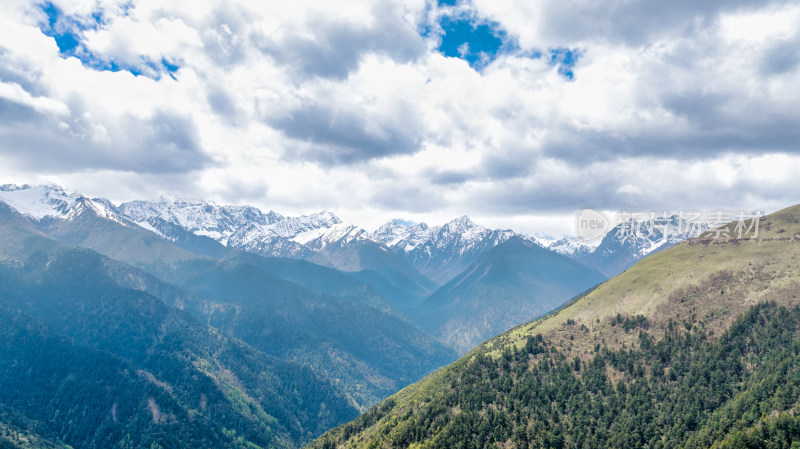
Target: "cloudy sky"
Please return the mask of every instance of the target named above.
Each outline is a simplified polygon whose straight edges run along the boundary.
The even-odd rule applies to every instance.
[[[0,16],[0,184],[55,182],[90,196],[103,196],[118,201],[170,194],[231,204],[251,204],[289,214],[329,209],[369,229],[395,216],[437,224],[466,213],[482,224],[553,235],[570,232],[576,210],[589,207],[611,211],[649,211],[720,208],[774,210],[800,201],[800,3],[796,1],[592,0],[326,1],[4,0]]]

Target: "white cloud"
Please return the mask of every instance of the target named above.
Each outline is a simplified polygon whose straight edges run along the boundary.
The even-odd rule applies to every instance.
[[[30,107],[41,113],[47,113],[57,115],[66,115],[68,112],[68,108],[63,102],[42,96],[35,97],[25,90],[19,84],[0,81],[0,97],[19,104]]]
[[[39,28],[47,18],[33,1],[14,0],[0,12],[0,152],[3,180],[30,182],[53,180],[91,195],[105,195],[122,200],[170,192],[224,202],[249,203],[290,213],[329,208],[369,228],[397,215],[437,223],[466,212],[495,226],[520,226],[523,231],[556,234],[580,207],[652,209],[714,207],[776,208],[795,201],[800,135],[800,56],[798,52],[800,7],[792,3],[678,2],[669,8],[657,1],[613,2],[608,6],[586,1],[556,2],[474,1],[474,11],[500,24],[520,45],[522,52],[501,55],[478,72],[463,60],[436,53],[436,37],[426,39],[417,33],[441,12],[421,0],[373,3],[346,1],[257,2],[165,1],[54,1],[78,25],[82,56],[137,69],[144,76],[99,70],[73,57],[60,56],[55,42]],[[567,80],[547,58],[549,48],[579,49],[574,81]],[[161,65],[163,60],[180,67],[171,77]],[[544,52],[541,58],[529,58],[533,50]]]

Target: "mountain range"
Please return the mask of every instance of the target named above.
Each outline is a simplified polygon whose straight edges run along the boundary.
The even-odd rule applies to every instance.
[[[532,236],[506,229],[491,229],[475,223],[466,215],[437,227],[394,218],[371,233],[353,224],[344,223],[333,212],[327,211],[296,217],[286,217],[274,211],[265,212],[250,206],[221,206],[208,202],[164,197],[155,202],[133,201],[121,204],[117,211],[132,221],[176,242],[183,230],[199,237],[213,238],[223,245],[268,257],[283,257],[298,258],[350,272],[367,271],[359,276],[385,285],[381,291],[401,309],[408,310],[418,304],[438,287],[444,285],[471,265],[492,248],[514,237],[528,241],[574,259],[609,276],[618,274],[648,255],[670,247],[679,242],[698,235],[709,228],[703,223],[690,223],[676,216],[621,223],[609,231],[600,241],[585,242],[575,237],[567,237],[547,243]],[[413,285],[399,286],[396,279],[409,276],[414,279]],[[407,264],[385,254],[387,249],[404,259]],[[368,255],[376,256],[382,262],[377,270],[374,258]]]
[[[601,273],[577,262],[518,237],[512,237],[484,253],[464,271],[438,290],[413,311],[412,317],[426,330],[463,354],[485,340],[561,306],[565,301],[606,280]]]
[[[328,211],[293,218],[255,208],[173,198],[117,204],[102,198],[89,198],[52,185],[0,187],[0,447],[289,447],[511,447],[738,447],[763,432],[790,438],[798,409],[796,385],[800,385],[796,264],[800,206],[763,218],[758,239],[714,239],[675,217],[621,224],[593,246],[573,237],[550,243],[514,231],[486,229],[464,216],[438,227],[392,219],[373,233],[343,221]]]
[[[393,220],[383,225],[375,232],[375,236],[395,252],[400,255],[421,272],[442,286],[475,262],[482,254],[513,237],[536,241],[533,239],[509,230],[493,230],[476,224],[465,215],[440,226],[429,227],[426,223],[413,224],[400,220]]]
[[[510,230],[490,229],[475,223],[464,215],[439,227],[394,219],[371,233],[355,225],[342,222],[334,213],[327,211],[296,217],[288,217],[274,211],[265,212],[252,206],[220,206],[210,202],[164,197],[157,201],[132,201],[116,205],[102,198],[89,199],[52,185],[35,187],[6,185],[0,188],[0,198],[41,223],[47,232],[70,244],[107,249],[142,239],[154,248],[161,248],[166,252],[158,257],[171,263],[200,255],[216,259],[234,258],[243,252],[270,258],[296,259],[338,270],[371,287],[397,310],[458,351],[463,351],[511,325],[518,324],[531,317],[525,314],[513,319],[506,313],[492,316],[492,300],[471,303],[471,314],[496,317],[476,327],[467,317],[466,308],[451,316],[431,304],[441,304],[451,288],[448,283],[469,269],[495,248],[511,240],[518,240],[571,258],[608,276],[617,274],[651,253],[660,251],[696,234],[706,228],[689,226],[677,217],[661,218],[653,222],[632,222],[618,225],[594,246],[570,237],[547,244],[531,236]],[[117,225],[128,226],[127,239],[116,242],[96,242],[104,233],[78,234],[58,222],[78,202]],[[520,281],[512,286],[520,293],[507,295],[508,291],[492,293],[517,304],[543,302],[524,313],[543,313],[592,285],[583,282],[575,283],[576,288],[559,290],[561,294],[545,300],[537,293],[526,293],[532,286]],[[132,258],[143,246],[138,242],[108,254],[112,257],[124,257],[127,262],[140,263]],[[153,244],[151,232],[172,244]],[[506,273],[506,280],[519,279],[518,273]],[[467,328],[472,337],[455,336]],[[546,258],[546,250],[533,258]],[[135,226],[151,233],[134,232]],[[472,296],[486,296],[484,291]],[[598,277],[588,276],[594,283]],[[514,265],[505,264],[506,271]]]
[[[352,422],[331,431],[308,446],[314,448],[451,448],[456,447],[613,448],[794,448],[800,441],[800,278],[797,261],[800,256],[800,205],[761,218],[759,234],[743,238],[713,238],[711,233],[684,241],[641,260],[636,265],[541,319],[528,322],[481,344],[457,361],[392,396]]]
[[[265,213],[253,207],[219,206],[212,203],[187,201],[180,199],[163,198],[157,202],[134,201],[121,204],[117,210],[132,221],[156,232],[168,239],[177,239],[177,233],[190,232],[196,236],[212,238],[222,245],[267,257],[283,257],[300,259],[352,273],[357,277],[367,280],[399,309],[406,310],[430,294],[437,286],[404,260],[391,252],[370,233],[354,225],[344,223],[334,214],[328,211],[297,217],[285,217],[273,211]],[[158,232],[159,229],[168,229],[177,228],[174,232]]]
[[[621,273],[648,255],[667,249],[687,239],[701,235],[709,229],[708,223],[700,221],[690,221],[678,216],[674,215],[667,217],[656,217],[646,220],[629,219],[616,225],[600,241],[586,242],[574,237],[565,237],[550,244],[549,249],[572,258],[601,272],[607,276],[611,277]]]
[[[50,185],[35,187],[3,187],[0,196],[2,234],[0,248],[2,323],[7,342],[3,381],[16,382],[20,372],[46,363],[36,346],[52,340],[64,341],[53,349],[74,355],[27,383],[2,387],[10,396],[0,397],[0,412],[7,411],[17,433],[34,426],[38,436],[78,447],[110,447],[116,445],[176,447],[238,447],[246,443],[262,447],[294,447],[453,359],[454,353],[406,319],[373,287],[341,271],[301,260],[263,257],[224,246],[207,236],[201,251],[192,252],[193,238],[185,234],[173,241],[130,221],[107,201],[87,198]],[[127,384],[127,375],[85,376],[80,384],[69,380],[84,374],[98,356],[123,373],[140,373]],[[59,403],[18,402],[21,394],[55,398],[62,389],[74,396]],[[80,393],[94,383],[110,392],[100,398]],[[102,407],[82,420],[70,417],[92,403]],[[97,426],[124,416],[126,426]],[[69,433],[97,429],[103,438]],[[195,383],[215,389],[213,407],[211,393],[194,388]],[[115,387],[129,392],[124,406]],[[208,429],[208,441],[193,438],[205,434],[193,426]],[[169,360],[157,366],[148,363],[165,358]],[[142,313],[157,313],[157,317],[141,317]],[[28,359],[25,351],[43,359]],[[158,397],[147,384],[161,390]],[[162,357],[158,347],[166,344]]]

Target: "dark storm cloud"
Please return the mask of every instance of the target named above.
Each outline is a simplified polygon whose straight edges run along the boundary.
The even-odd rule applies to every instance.
[[[41,72],[35,69],[28,61],[24,60],[0,45],[0,76],[0,81],[19,84],[25,91],[34,96],[43,96],[46,92],[37,81],[41,76]]]
[[[272,126],[280,130],[288,137],[310,144],[306,146],[298,146],[294,149],[287,148],[287,157],[310,159],[325,165],[351,164],[398,154],[408,154],[418,150],[422,139],[417,134],[419,128],[410,116],[410,112],[383,117],[379,117],[367,110],[343,104],[325,104],[309,101],[285,117],[271,122]]]
[[[509,151],[505,153],[492,153],[484,157],[481,167],[483,176],[489,179],[513,179],[529,176],[535,168],[537,160],[539,156],[533,151],[523,151]]]
[[[470,196],[470,204],[487,213],[506,215],[533,213],[571,213],[582,208],[635,212],[661,212],[665,210],[673,213],[694,208],[724,208],[739,204],[745,199],[752,208],[764,208],[767,201],[779,201],[789,205],[796,202],[797,188],[787,189],[785,184],[768,185],[745,176],[733,177],[727,183],[710,182],[704,177],[683,177],[664,160],[638,161],[644,173],[638,173],[633,165],[607,166],[598,166],[567,177],[551,177],[541,174],[542,182],[520,179],[501,181],[492,184],[483,189],[478,189]],[[637,192],[628,192],[619,187],[631,183],[637,187]],[[664,182],[667,178],[675,176],[672,182]],[[680,179],[681,185],[675,185],[675,179]]]
[[[457,171],[443,169],[439,170],[431,171],[426,177],[432,184],[443,185],[462,184],[476,177],[476,173],[469,171]]]
[[[776,42],[766,50],[760,65],[762,73],[768,76],[775,75],[781,75],[795,70],[800,62],[800,35],[794,39],[790,40],[785,40]]]
[[[545,4],[542,16],[548,19],[537,24],[541,29],[541,33],[561,42],[573,42],[596,38],[636,46],[645,44],[664,33],[690,35],[712,25],[721,13],[761,9],[771,4],[787,3],[785,1],[717,0],[702,1],[690,0],[663,1],[659,0],[642,0],[621,2],[580,2],[580,8],[569,4],[579,2],[549,2]]]
[[[387,55],[396,61],[403,62],[414,60],[427,51],[423,39],[415,30],[412,24],[406,23],[389,5],[375,6],[373,23],[368,25],[358,23],[340,22],[333,22],[323,17],[313,17],[307,25],[307,29],[313,33],[313,37],[297,34],[289,34],[277,41],[267,35],[255,40],[264,53],[270,55],[278,62],[294,68],[299,76],[304,77],[320,76],[324,78],[343,79],[357,67],[364,54],[373,53]]]
[[[371,206],[378,207],[388,210],[400,211],[429,212],[436,211],[451,205],[441,189],[433,189],[406,183],[399,183],[389,187],[383,186],[379,186],[373,190],[369,197],[368,202]]]
[[[432,184],[442,186],[451,186],[466,183],[472,181],[488,181],[513,179],[527,177],[533,172],[538,155],[533,151],[510,151],[505,153],[494,152],[485,156],[480,164],[469,170],[455,170],[444,168],[435,169],[423,174],[424,178]]]
[[[228,92],[226,92],[224,88],[214,85],[208,85],[206,93],[206,98],[211,108],[216,114],[229,120],[235,120],[238,115],[238,111],[234,100]]]
[[[472,199],[481,209],[502,214],[515,214],[535,211],[544,212],[571,212],[582,205],[590,205],[597,208],[604,208],[612,204],[616,207],[625,206],[617,192],[618,187],[617,180],[609,179],[599,175],[595,177],[552,180],[546,183],[538,183],[532,184],[519,180],[514,180],[496,183],[488,188],[479,190]]]
[[[671,113],[676,119],[654,126],[643,123],[633,123],[625,130],[590,130],[573,128],[566,126],[548,130],[542,145],[543,154],[580,165],[627,156],[680,158],[685,161],[711,158],[730,153],[750,154],[787,153],[800,154],[800,112],[783,110],[778,106],[759,100],[751,100],[743,104],[741,98],[728,94],[707,93],[700,89],[679,93],[665,93],[659,102],[662,109]]]
[[[55,118],[38,112],[25,106],[0,98],[0,154],[9,166],[55,173],[102,169],[161,174],[186,172],[199,169],[209,165],[210,161],[199,142],[198,131],[192,120],[173,111],[162,110],[145,119],[130,116],[113,123],[94,123],[84,115],[73,110],[71,116]]]

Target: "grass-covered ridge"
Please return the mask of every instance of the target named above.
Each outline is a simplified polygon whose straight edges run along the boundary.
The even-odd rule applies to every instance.
[[[550,316],[516,328],[481,345],[460,360],[400,392],[350,424],[333,430],[310,446],[314,447],[683,447],[729,445],[763,431],[795,438],[793,417],[800,397],[798,371],[798,296],[800,292],[800,241],[793,237],[800,232],[800,206],[762,218],[759,240],[724,240],[694,239],[649,257]]]
[[[640,347],[624,349],[599,348],[588,362],[568,357],[540,335],[528,338],[525,345],[515,350],[507,349],[497,358],[478,353],[457,370],[443,372],[440,387],[431,397],[409,404],[394,403],[393,410],[387,412],[387,404],[320,440],[316,447],[400,447],[446,448],[467,447],[540,447],[701,448],[735,438],[736,433],[757,426],[762,418],[797,411],[800,397],[800,307],[788,308],[771,303],[754,306],[718,339],[711,338],[702,328],[674,325],[658,342],[646,331],[637,331]],[[790,426],[790,438],[800,440],[800,430]]]

